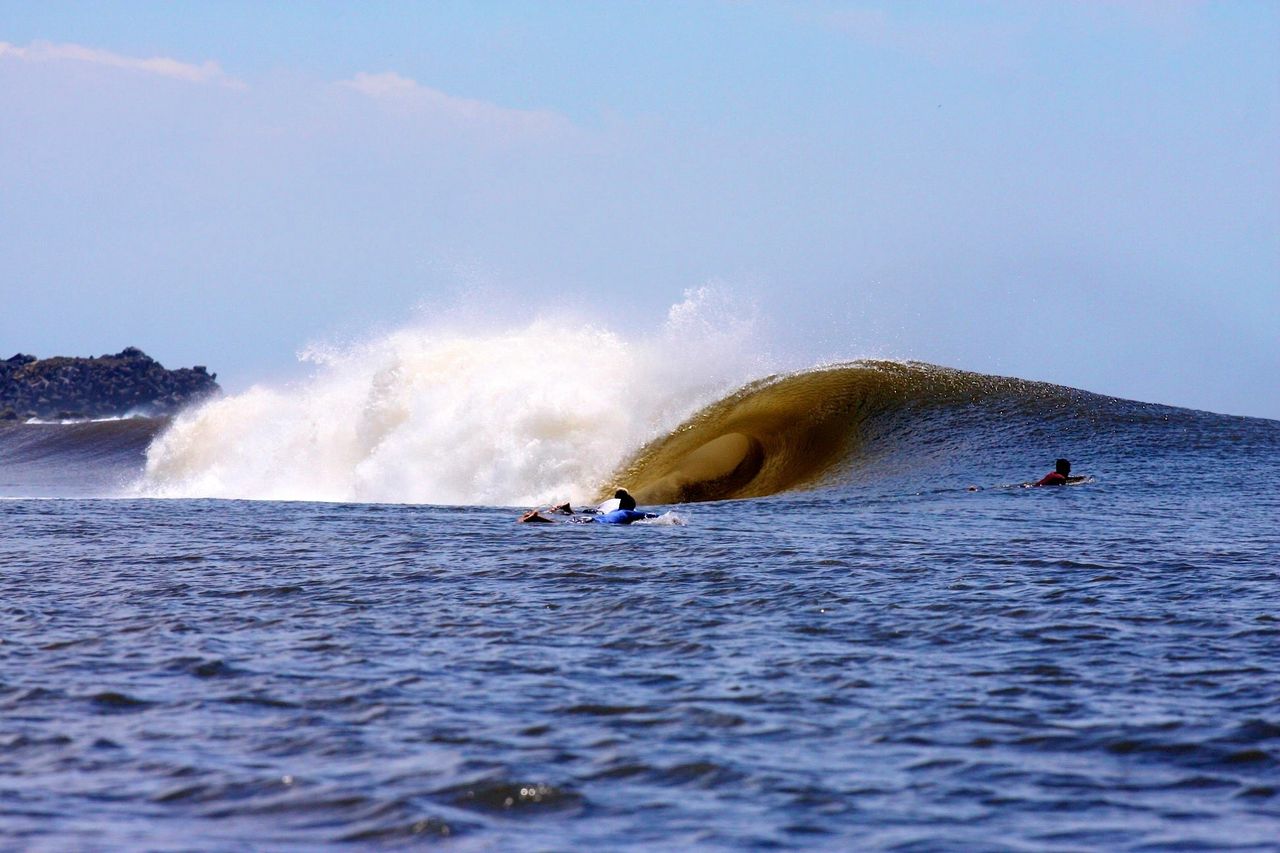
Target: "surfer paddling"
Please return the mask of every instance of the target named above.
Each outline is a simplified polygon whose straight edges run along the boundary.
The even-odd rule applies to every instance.
[[[554,519],[547,516],[557,514],[570,516],[569,521],[581,523],[628,524],[647,518],[658,518],[657,514],[636,511],[636,500],[626,489],[620,488],[615,492],[613,500],[607,501],[598,508],[584,510],[585,515],[577,517],[568,502],[543,510],[538,508],[530,509],[517,520],[522,523],[552,523]]]
[[[1069,460],[1061,458],[1056,460],[1055,470],[1047,474],[1040,480],[1027,485],[1033,487],[1054,486],[1078,483],[1085,480],[1085,476],[1070,476],[1071,464]]]
[[[522,523],[549,523],[554,520],[541,514],[545,511],[547,514],[566,515],[572,516],[573,512],[570,503],[566,501],[565,503],[552,506],[544,510],[537,508],[530,509],[517,520]]]

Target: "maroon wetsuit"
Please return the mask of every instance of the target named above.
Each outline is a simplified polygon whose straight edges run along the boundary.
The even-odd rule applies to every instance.
[[[1068,481],[1066,477],[1056,471],[1049,473],[1033,485],[1037,486],[1065,485]]]

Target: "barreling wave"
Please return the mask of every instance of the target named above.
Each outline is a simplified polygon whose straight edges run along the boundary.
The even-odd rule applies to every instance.
[[[957,452],[972,442],[999,443],[1002,429],[1026,434],[1028,424],[1043,424],[1067,414],[1088,419],[1120,406],[1138,405],[1055,385],[961,371],[916,362],[858,361],[765,378],[750,384],[696,413],[672,432],[646,445],[616,471],[613,480],[627,483],[640,502],[671,503],[757,497],[816,487],[855,476],[877,476],[894,467],[930,458],[930,449]]]
[[[673,309],[662,332],[639,343],[592,325],[538,320],[521,329],[485,334],[406,329],[346,350],[315,353],[319,371],[308,381],[281,390],[258,387],[202,404],[168,422],[142,419],[100,423],[0,425],[0,492],[8,494],[122,494],[130,496],[514,506],[599,499],[624,485],[645,505],[750,498],[821,488],[879,484],[889,491],[1037,478],[1061,454],[1084,462],[1089,474],[1106,458],[1130,472],[1167,452],[1183,454],[1176,465],[1205,452],[1226,453],[1260,435],[1268,447],[1280,446],[1280,424],[1126,401],[1050,384],[978,374],[914,362],[856,361],[779,374],[757,357],[749,322],[725,323],[713,293],[697,292]]]
[[[443,342],[407,336],[390,343],[389,359],[374,369],[365,357],[341,362],[335,372],[291,395],[259,390],[211,403],[181,418],[151,446],[140,491],[150,495],[509,505],[598,500],[623,484],[645,505],[747,498],[903,477],[909,482],[938,482],[941,477],[1030,477],[1064,452],[1099,459],[1109,447],[1168,446],[1170,431],[1149,429],[1176,421],[1184,438],[1189,426],[1217,416],[1110,398],[1056,385],[972,373],[920,363],[857,361],[768,376],[726,393],[713,391],[714,383],[673,382],[674,373],[645,371],[613,335],[533,327],[510,339],[473,338]],[[554,340],[570,350],[514,365],[492,353],[529,350]],[[586,351],[603,356],[602,362],[583,364]],[[630,370],[612,370],[613,364],[634,364]]]

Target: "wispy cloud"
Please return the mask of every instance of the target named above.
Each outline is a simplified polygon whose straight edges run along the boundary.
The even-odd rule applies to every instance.
[[[549,110],[524,110],[505,107],[485,101],[453,96],[396,73],[388,71],[380,73],[359,72],[351,79],[337,83],[340,88],[357,92],[375,100],[404,109],[435,115],[457,123],[484,128],[531,133],[546,133],[568,128],[571,124],[564,116]]]
[[[235,88],[245,88],[243,81],[227,74],[217,62],[207,61],[199,65],[184,62],[168,57],[138,58],[76,44],[36,41],[24,47],[0,41],[0,59],[13,59],[29,62],[78,62],[112,68],[141,72],[194,83],[219,85]]]

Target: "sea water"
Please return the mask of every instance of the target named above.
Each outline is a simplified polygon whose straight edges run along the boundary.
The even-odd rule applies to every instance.
[[[820,482],[766,497],[667,506],[684,525],[517,525],[513,497],[560,498],[618,462],[602,450],[589,464],[512,450],[501,478],[443,470],[428,488],[472,492],[453,502],[396,495],[395,471],[432,442],[404,426],[460,389],[403,394],[391,379],[379,398],[410,414],[399,422],[375,401],[329,433],[270,414],[240,433],[262,454],[260,478],[213,427],[229,413],[280,412],[276,402],[237,398],[173,424],[0,425],[0,661],[0,847],[7,849],[307,849],[344,842],[360,848],[431,843],[458,850],[761,848],[944,850],[1276,849],[1280,840],[1280,424],[1014,385],[986,396],[910,403],[863,421],[851,458]],[[573,410],[545,387],[539,402],[506,397],[545,447]],[[1065,453],[1088,480],[1077,487],[1022,489]],[[312,452],[353,453],[346,474],[332,455],[303,466],[281,451],[307,434]],[[693,385],[650,423],[669,429],[704,399]],[[334,501],[274,500],[253,490],[310,488]],[[332,374],[291,399],[338,391]],[[384,424],[379,441],[355,428],[366,418]]]

